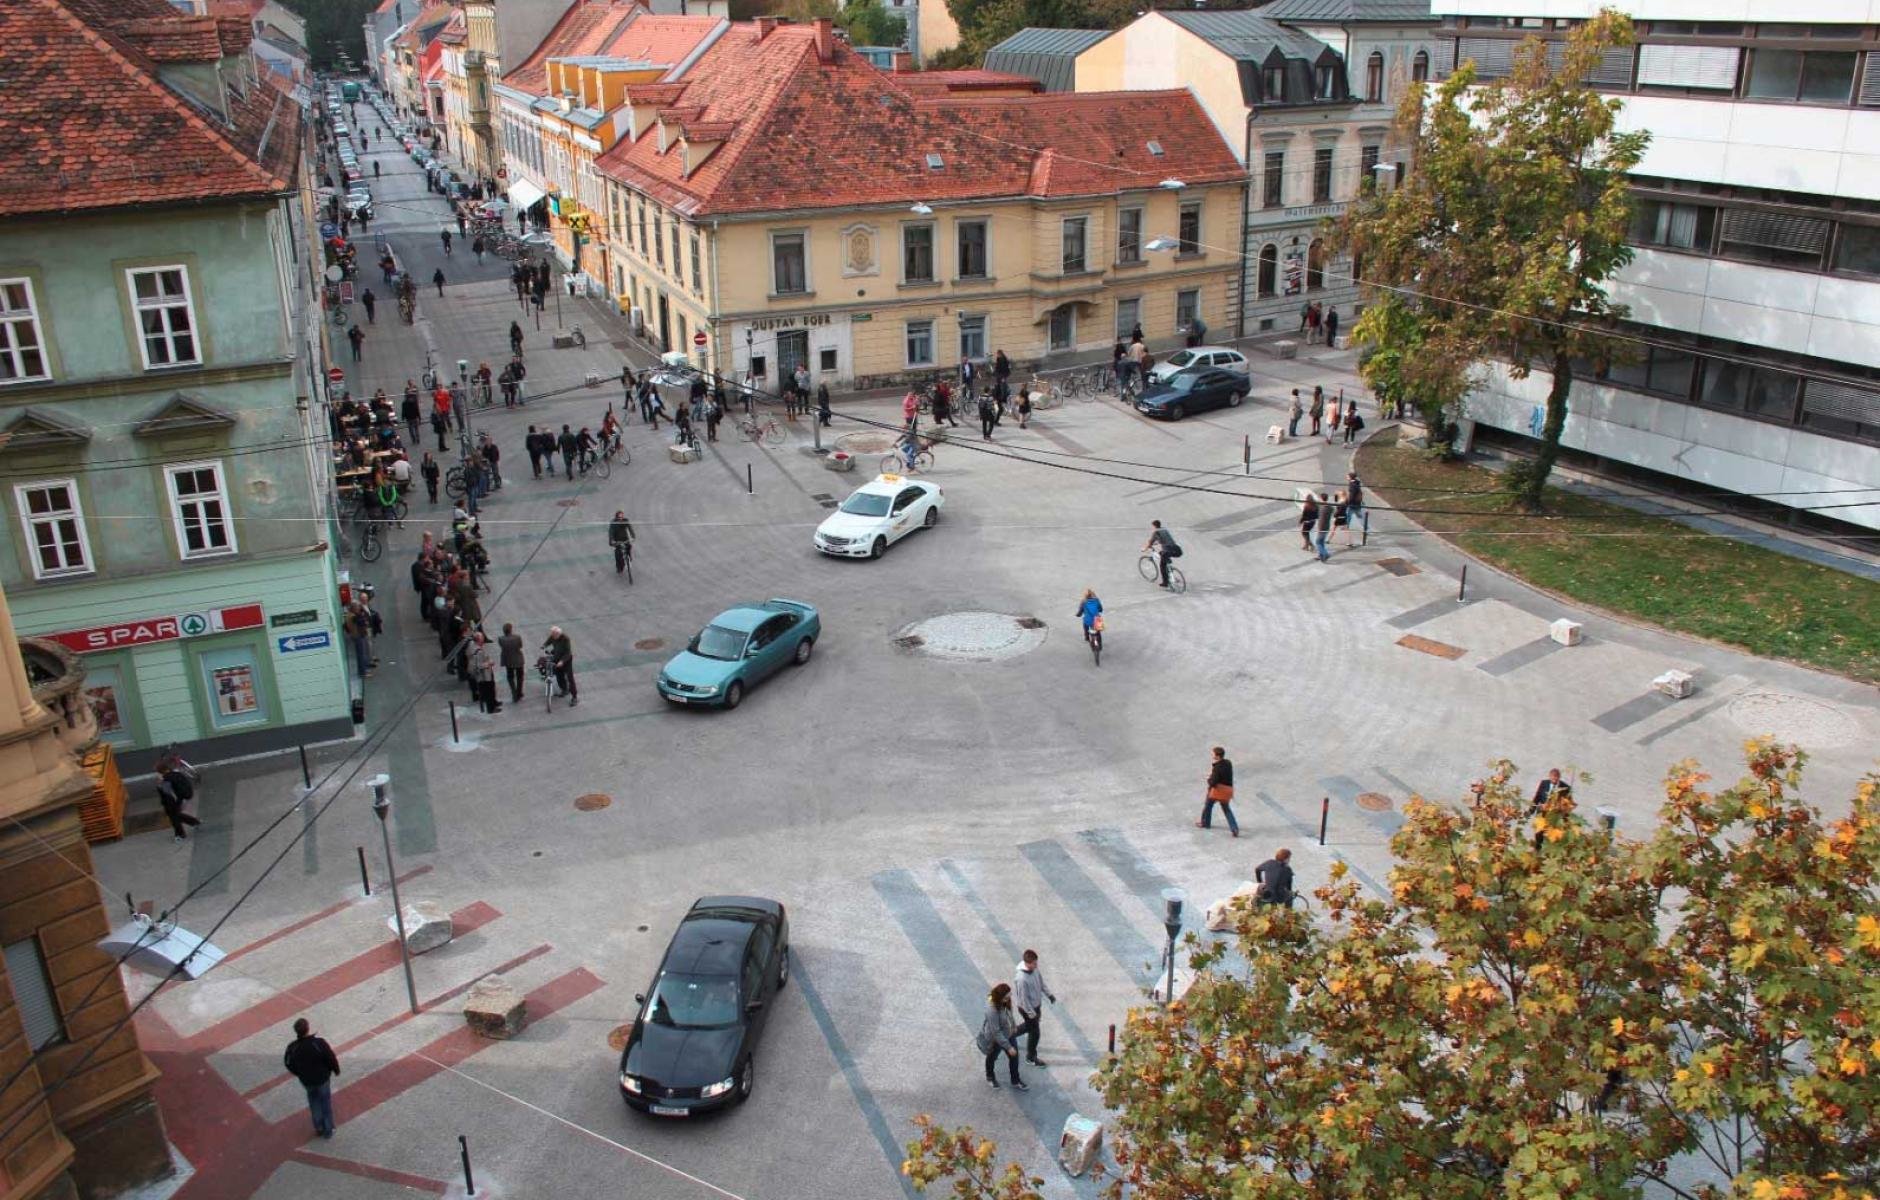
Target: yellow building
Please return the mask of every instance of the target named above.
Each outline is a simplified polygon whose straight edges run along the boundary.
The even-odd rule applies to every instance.
[[[619,141],[597,164],[611,186],[612,287],[650,337],[665,347],[685,347],[708,369],[773,388],[799,365],[830,386],[863,387],[927,375],[1003,351],[1018,363],[1106,351],[1138,323],[1152,344],[1175,344],[1197,320],[1214,327],[1224,321],[1237,257],[1218,249],[1236,240],[1244,175],[1228,146],[1187,91],[1044,96],[1026,81],[979,71],[901,76],[876,70],[837,41],[827,21],[800,27],[761,18],[731,26],[677,73],[625,89]]]

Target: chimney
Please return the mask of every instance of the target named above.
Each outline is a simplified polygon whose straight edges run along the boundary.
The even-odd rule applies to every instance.
[[[832,62],[834,55],[834,47],[835,41],[833,20],[829,18],[816,18],[813,23],[818,58],[820,62],[826,64]]]
[[[897,50],[892,55],[892,73],[909,73],[914,70],[913,59],[911,52]]]
[[[766,38],[780,23],[778,18],[773,16],[761,16],[754,19],[754,23],[756,31],[756,40],[760,42]]]

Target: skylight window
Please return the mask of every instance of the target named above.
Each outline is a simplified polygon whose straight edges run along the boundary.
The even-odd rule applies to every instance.
[[[926,164],[930,170],[941,170],[945,166],[944,161],[941,155],[937,153],[930,153],[926,155]]]
[[[1150,140],[1146,143],[1146,147],[1151,155],[1159,157],[1164,155],[1164,150],[1158,140]]]

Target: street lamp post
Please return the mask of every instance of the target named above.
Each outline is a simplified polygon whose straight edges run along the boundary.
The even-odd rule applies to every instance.
[[[383,843],[391,884],[396,930],[398,936],[410,1010],[415,1017],[420,1011],[415,989],[415,983],[403,919],[396,867],[390,842],[387,821],[391,807],[389,792],[390,777],[382,772],[366,782],[373,792],[372,808],[380,823]]]
[[[1164,926],[1168,937],[1166,952],[1166,971],[1163,1001],[1165,1007],[1172,1002],[1177,941],[1182,929],[1182,914],[1185,896],[1181,888],[1171,887],[1162,890],[1165,912]]]

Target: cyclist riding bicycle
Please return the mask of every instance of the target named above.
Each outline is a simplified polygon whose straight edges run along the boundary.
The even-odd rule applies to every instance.
[[[900,455],[905,469],[913,470],[916,457],[922,448],[920,440],[911,430],[903,434],[896,448]]]
[[[1087,589],[1075,615],[1081,619],[1085,638],[1087,642],[1101,637],[1103,627],[1101,602],[1092,589]]]
[[[603,453],[610,456],[619,452],[621,443],[622,429],[610,406],[604,417],[600,427],[599,440]]]
[[[1170,587],[1169,572],[1171,559],[1181,556],[1182,550],[1159,520],[1152,520],[1152,533],[1143,548],[1143,552],[1150,552],[1152,548],[1157,558],[1160,576],[1159,586],[1166,588]]]
[[[594,460],[595,439],[586,426],[582,427],[574,439],[577,450],[577,462],[580,471],[584,473],[588,471]]]
[[[617,573],[623,572],[632,554],[633,529],[623,510],[618,509],[608,527],[609,542],[613,549]]]

